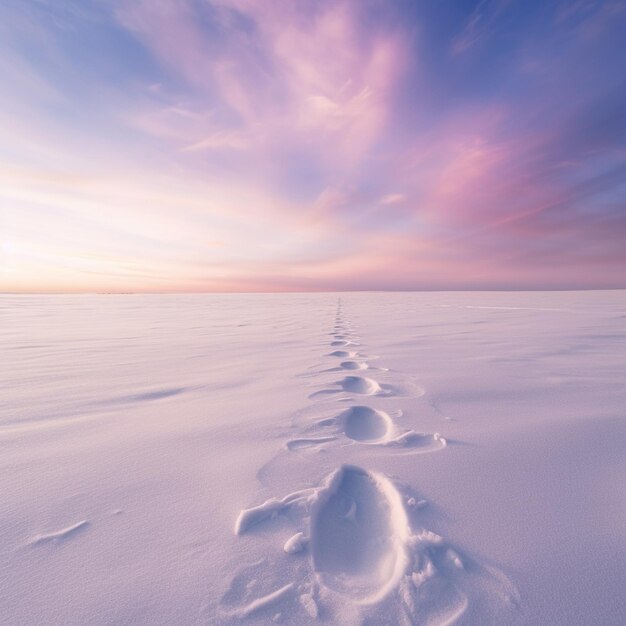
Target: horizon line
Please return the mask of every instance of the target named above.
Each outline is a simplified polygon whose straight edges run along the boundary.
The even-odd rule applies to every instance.
[[[43,296],[66,295],[78,296],[87,295],[249,295],[318,294],[351,293],[456,293],[475,292],[479,293],[536,292],[626,291],[626,286],[616,286],[614,287],[586,287],[522,288],[482,288],[430,289],[362,289],[330,290],[247,290],[237,291],[233,290],[193,291],[5,291],[0,291],[0,296]]]

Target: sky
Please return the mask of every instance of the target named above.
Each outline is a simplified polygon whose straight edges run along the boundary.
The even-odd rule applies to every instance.
[[[626,2],[618,0],[3,0],[0,4],[0,292],[128,292],[626,288]]]

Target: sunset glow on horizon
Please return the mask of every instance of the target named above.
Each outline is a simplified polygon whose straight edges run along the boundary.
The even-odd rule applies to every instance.
[[[0,9],[0,292],[124,292],[612,288],[626,285],[626,4],[618,0],[513,1],[251,0],[7,0]]]

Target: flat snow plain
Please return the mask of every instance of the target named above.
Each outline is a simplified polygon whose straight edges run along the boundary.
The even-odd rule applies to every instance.
[[[267,295],[191,295],[1,296],[0,303],[0,620],[1,624],[339,624],[622,625],[626,617],[626,291],[597,292],[381,293]]]

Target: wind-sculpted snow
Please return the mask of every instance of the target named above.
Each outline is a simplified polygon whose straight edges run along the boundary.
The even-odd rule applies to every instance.
[[[49,542],[59,542],[68,540],[78,534],[89,526],[89,522],[87,520],[83,520],[72,525],[57,531],[42,533],[36,535],[28,542],[32,545],[41,544]]]

